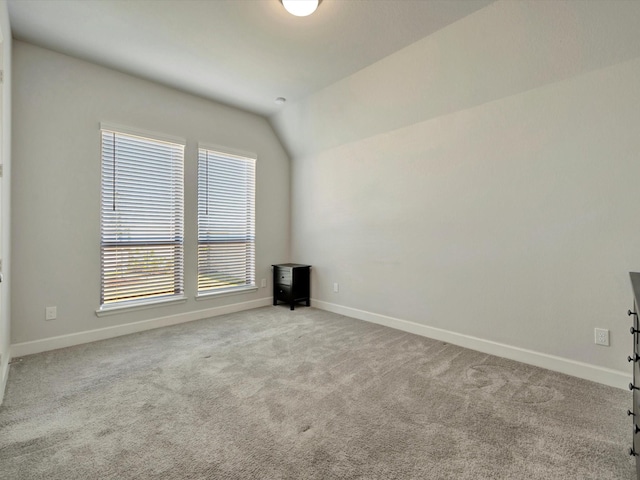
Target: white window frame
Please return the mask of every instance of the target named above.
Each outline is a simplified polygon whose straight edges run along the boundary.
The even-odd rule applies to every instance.
[[[257,157],[255,153],[247,152],[216,145],[199,143],[198,148],[198,237],[197,300],[205,299],[219,296],[257,291],[255,268],[256,261],[255,256],[256,241],[255,232],[255,202]],[[240,207],[239,201],[242,197],[242,193],[234,198],[224,199],[224,202],[215,202],[215,195],[207,197],[207,187],[214,187],[225,183],[225,179],[210,172],[208,184],[204,163],[208,152],[210,162],[220,159],[248,166],[251,173],[245,171],[247,184],[242,184],[243,176],[235,177],[231,172],[226,179],[229,182],[238,181],[240,185],[230,186],[245,189],[245,200],[249,203],[244,213]],[[237,250],[224,257],[223,264],[207,259],[204,249],[214,244],[231,246],[245,244],[246,259],[244,266],[235,262],[241,257]],[[240,272],[238,278],[245,277],[245,281],[236,285],[220,285],[215,287],[211,285],[219,280],[213,275],[209,274],[209,279],[204,278],[212,268],[230,268],[233,273]],[[229,215],[234,224],[227,233],[219,234],[213,233],[211,229],[220,227],[219,222],[213,219],[222,204],[227,202],[233,206],[235,213],[230,213],[228,209],[223,210],[222,215]],[[222,276],[223,272],[217,272]]]
[[[124,310],[151,308],[158,305],[187,301],[184,292],[184,159],[185,139],[107,123],[100,123],[101,178],[102,182],[100,206],[101,216],[101,267],[100,306],[96,312],[98,316],[118,313]],[[126,268],[131,265],[121,260],[116,253],[119,247],[125,256],[131,257],[130,248],[138,247],[142,250],[158,246],[161,259],[170,259],[169,267],[158,267],[148,263],[142,267],[158,275],[173,271],[173,279],[164,284],[174,285],[166,288],[172,293],[152,293],[153,282],[146,279],[149,289],[144,297],[138,298],[129,290],[122,288],[122,298],[118,299],[118,290],[113,285],[118,279],[130,274],[118,273],[119,268]],[[144,148],[144,143],[153,144],[166,151],[159,154],[157,160],[170,162],[163,175],[159,175],[161,168],[153,169],[152,151],[143,153],[139,164],[135,163],[133,150],[126,150],[126,142],[130,142],[129,147],[136,146]],[[142,196],[157,196],[157,188],[163,189],[166,181],[170,183],[162,199],[167,201],[158,205],[158,211],[152,210],[153,202],[145,205]],[[105,145],[105,141],[120,141],[125,153],[120,153],[121,185],[118,189],[117,151],[112,147]],[[119,193],[123,221],[111,214],[110,210],[117,211]],[[154,231],[153,223],[148,220],[156,215],[163,226]],[[128,223],[125,238],[118,226],[120,221]],[[122,193],[125,183],[130,188],[129,195]],[[145,181],[158,173],[155,183]],[[138,257],[135,261],[140,263],[140,251],[133,250]],[[141,281],[145,274],[136,273]],[[136,139],[143,141],[135,145]],[[142,280],[138,285],[145,285]]]

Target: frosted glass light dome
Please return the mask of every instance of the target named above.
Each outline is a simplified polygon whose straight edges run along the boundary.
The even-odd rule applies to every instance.
[[[298,16],[307,16],[313,13],[317,8],[321,0],[280,0],[286,10],[293,15]]]

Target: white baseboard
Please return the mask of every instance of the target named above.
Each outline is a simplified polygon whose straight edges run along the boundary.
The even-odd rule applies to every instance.
[[[10,351],[2,357],[0,367],[0,405],[2,405],[4,399],[4,395],[6,387],[9,371]]]
[[[318,300],[312,299],[310,303],[313,307],[415,334],[442,341],[481,352],[517,361],[588,380],[614,387],[626,389],[632,378],[631,374],[573,360],[504,344],[400,319]]]
[[[10,352],[12,358],[38,353],[106,339],[143,331],[212,317],[265,306],[272,305],[272,297],[189,312],[142,321],[97,329],[21,343],[12,344]]]
[[[632,378],[630,374],[577,361],[487,340],[409,321],[313,299],[310,305],[320,309],[438,340],[485,353],[514,360],[614,387],[626,389]],[[272,297],[173,315],[137,322],[92,330],[11,345],[10,352],[11,358],[97,341],[161,327],[168,326],[270,305],[272,304]],[[9,369],[9,355],[5,355],[0,366],[0,403],[1,405]]]

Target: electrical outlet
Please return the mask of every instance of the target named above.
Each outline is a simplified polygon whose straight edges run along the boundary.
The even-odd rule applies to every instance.
[[[53,306],[49,307],[46,307],[45,314],[45,320],[53,320],[57,318],[57,307]]]
[[[607,329],[595,328],[595,344],[603,346],[608,346],[610,345],[609,340],[609,330]]]
[[[263,278],[261,281],[261,287],[264,288],[267,286],[267,280]]]
[[[339,285],[336,281],[333,285],[333,291],[336,293],[340,292],[339,291]]]

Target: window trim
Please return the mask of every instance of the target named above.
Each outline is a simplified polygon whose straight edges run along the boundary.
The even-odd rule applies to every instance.
[[[195,299],[199,301],[218,297],[250,293],[258,291],[256,267],[257,263],[256,258],[257,243],[256,226],[256,204],[257,182],[258,156],[255,152],[252,152],[220,145],[198,141],[197,150],[196,184],[198,185],[200,180],[199,175],[199,168],[200,154],[201,150],[206,150],[223,156],[236,157],[254,161],[253,194],[253,265],[254,285],[246,284],[237,286],[222,288],[216,290],[200,291],[198,278],[199,274],[199,261],[200,233],[199,210],[200,192],[198,186],[196,189],[196,290]]]
[[[249,285],[245,285],[241,286],[235,287],[230,287],[225,289],[221,289],[217,291],[213,291],[200,293],[196,293],[195,298],[198,301],[227,296],[250,293],[258,291],[259,289],[258,285],[253,286]]]
[[[146,140],[169,143],[182,148],[182,230],[182,292],[177,295],[153,297],[155,298],[123,300],[115,303],[101,304],[95,311],[96,316],[100,317],[115,314],[173,304],[183,303],[187,301],[187,297],[185,293],[185,245],[185,198],[184,185],[185,181],[184,172],[186,160],[186,139],[166,134],[117,124],[109,122],[100,122],[98,131],[101,179],[102,183],[102,163],[103,151],[102,140],[104,131],[125,135],[139,137]],[[102,268],[102,233],[100,233],[100,277],[104,275]],[[100,213],[100,229],[102,232],[102,191],[100,191],[99,209]],[[100,298],[102,297],[102,281],[101,279]]]
[[[161,306],[184,303],[188,300],[188,297],[184,295],[180,297],[163,298],[144,300],[134,300],[114,305],[104,305],[98,308],[95,312],[96,316],[101,317],[132,311],[142,310]]]
[[[245,151],[240,149],[236,149],[224,146],[214,144],[210,143],[199,142],[197,146],[199,156],[199,150],[203,149],[218,153],[222,155],[227,155],[241,157],[251,159],[256,161],[256,169],[258,157],[256,153],[249,151]]]
[[[179,137],[157,132],[125,126],[113,123],[104,122],[100,122],[98,132],[100,137],[103,130],[146,138],[163,142],[172,143],[186,147],[186,139]]]

